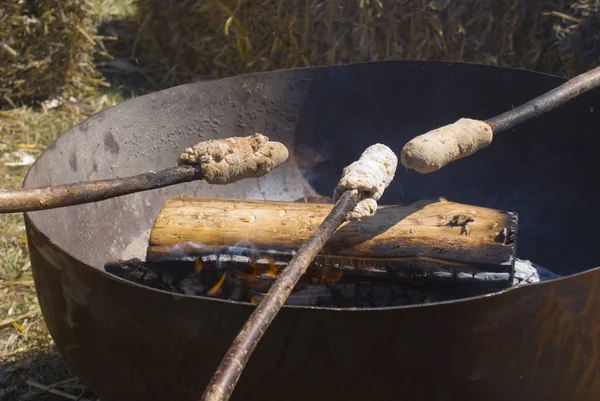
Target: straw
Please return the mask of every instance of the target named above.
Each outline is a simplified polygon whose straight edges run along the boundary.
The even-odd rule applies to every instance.
[[[461,1],[435,0],[343,0],[315,1],[303,0],[246,2],[238,0],[138,0],[139,8],[134,56],[162,69],[162,85],[167,86],[204,78],[222,77],[251,72],[362,61],[392,59],[467,61],[561,73],[562,67],[553,31],[556,18],[547,12],[564,12],[564,0],[471,0]]]
[[[31,1],[3,0],[0,8],[0,105],[13,107],[20,103],[26,103],[58,96],[77,98],[94,93],[101,87],[108,85],[96,70],[94,64],[94,55],[97,49],[95,19],[91,4],[88,0],[35,0]]]

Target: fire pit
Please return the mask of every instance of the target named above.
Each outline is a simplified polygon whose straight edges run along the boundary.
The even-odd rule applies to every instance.
[[[291,152],[289,162],[264,177],[220,187],[198,182],[77,206],[25,214],[34,277],[44,318],[63,356],[80,378],[104,401],[133,400],[198,400],[221,358],[252,311],[252,303],[170,292],[125,280],[102,270],[108,259],[143,256],[145,240],[165,200],[181,194],[204,197],[291,201],[310,196],[329,196],[343,168],[372,143],[380,142],[398,151],[412,137],[465,116],[478,119],[498,114],[561,84],[560,78],[525,71],[473,65],[432,62],[380,62],[257,74],[181,86],[131,100],[95,115],[65,133],[43,152],[26,177],[26,187],[126,176],[171,166],[182,149],[201,140],[260,132],[286,145]],[[409,204],[418,200],[445,197],[451,201],[518,212],[519,216],[518,256],[564,277],[458,300],[402,303],[392,306],[329,307],[297,304],[285,306],[269,328],[242,375],[232,399],[241,400],[523,400],[594,400],[600,391],[600,367],[596,365],[600,302],[598,262],[600,251],[596,246],[595,228],[600,218],[593,210],[600,201],[600,191],[596,190],[597,104],[600,98],[596,90],[495,140],[494,146],[427,176],[400,169],[379,204]]]

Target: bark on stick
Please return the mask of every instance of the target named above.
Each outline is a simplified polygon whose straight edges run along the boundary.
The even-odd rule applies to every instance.
[[[205,141],[187,149],[178,159],[179,166],[155,172],[150,172],[128,177],[33,188],[0,189],[0,214],[51,209],[100,201],[137,192],[151,190],[186,182],[203,179],[212,184],[224,185],[248,178],[260,178],[285,162],[288,157],[288,150],[282,143],[269,141],[269,137],[259,134],[246,137],[235,137]]]
[[[438,128],[416,137],[407,143],[401,151],[401,162],[405,167],[423,174],[435,172],[450,163],[469,156],[491,144],[493,135],[506,131],[520,124],[549,112],[583,94],[600,86],[600,67],[596,67],[535,98],[530,101],[484,121],[462,118],[454,123]]]
[[[277,278],[266,295],[257,307],[234,341],[218,368],[203,396],[202,401],[225,401],[229,399],[252,353],[268,327],[286,301],[294,287],[318,253],[341,224],[349,218],[349,214],[365,196],[371,197],[376,190],[378,199],[394,177],[388,171],[396,168],[397,159],[393,152],[384,145],[375,144],[365,150],[358,161],[344,169],[344,174],[337,187],[335,195],[338,200],[329,214],[315,232],[300,248],[289,264]],[[385,155],[385,161],[374,166],[364,162],[371,161],[376,154]],[[354,189],[344,177],[356,177]],[[377,177],[376,171],[381,172],[383,168],[385,174],[379,174],[378,180],[368,177]]]
[[[266,295],[258,305],[230,347],[207,388],[202,398],[203,401],[224,401],[230,398],[243,370],[255,348],[276,315],[286,301],[298,281],[322,247],[335,231],[345,220],[347,215],[356,205],[359,199],[359,194],[357,190],[344,192],[326,219],[317,229],[314,235],[303,244],[289,264],[277,278]]]

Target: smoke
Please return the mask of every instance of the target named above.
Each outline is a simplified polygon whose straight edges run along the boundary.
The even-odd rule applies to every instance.
[[[161,256],[157,256],[154,258],[158,261],[178,260],[187,261],[193,261],[200,255],[210,253],[214,248],[201,243],[190,241],[184,241],[184,242],[161,246],[160,252]]]
[[[301,144],[291,153],[290,158],[293,163],[295,163],[302,176],[313,189],[318,182],[322,181],[327,175],[333,160],[327,148],[327,145],[324,143],[319,152],[305,144]]]

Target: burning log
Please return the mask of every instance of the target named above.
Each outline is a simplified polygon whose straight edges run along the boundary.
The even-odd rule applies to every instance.
[[[327,242],[309,267],[309,271],[317,271],[325,266],[340,273],[416,282],[447,280],[472,280],[477,281],[496,280],[509,284],[513,274],[518,226],[518,219],[515,213],[441,200],[428,202],[424,201],[407,206],[393,205],[382,205],[374,216],[366,220],[345,222]],[[311,236],[334,207],[330,204],[222,199],[205,199],[194,197],[176,197],[167,201],[160,212],[152,229],[146,259],[150,262],[188,260],[212,254],[230,254],[254,258],[256,266],[271,260],[285,265],[304,241]]]
[[[512,128],[517,125],[548,112],[587,92],[600,86],[600,66],[575,77],[556,88],[520,106],[485,121],[462,118],[451,124],[430,131],[414,138],[405,145],[401,151],[400,160],[403,166],[423,174],[435,172],[451,162],[470,156],[477,151],[490,145],[494,135]]]
[[[404,205],[381,206],[375,215],[367,220],[346,222],[339,228],[313,260],[288,299],[287,304],[338,307],[395,306],[456,299],[487,293],[511,286],[515,275],[517,216],[513,213],[441,200]],[[290,262],[301,243],[311,235],[332,209],[326,198],[307,199],[313,203],[175,197],[165,203],[152,229],[145,263],[139,260],[113,261],[105,264],[106,271],[131,281],[162,290],[189,295],[206,296],[245,302],[256,302],[262,299],[276,278]]]

